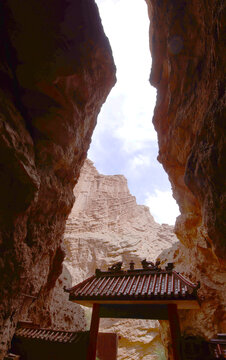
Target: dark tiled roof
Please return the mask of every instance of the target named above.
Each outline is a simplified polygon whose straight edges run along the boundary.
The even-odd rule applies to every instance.
[[[190,300],[198,298],[196,292],[197,288],[198,287],[168,266],[164,271],[155,266],[153,267],[134,270],[134,269],[125,271],[119,270],[112,270],[103,272],[99,270],[96,271],[96,275],[91,277],[79,284],[67,290],[70,294],[70,300],[142,300],[169,299],[181,299]]]
[[[60,331],[48,329],[32,328],[33,327],[26,328],[28,327],[22,327],[17,329],[15,334],[17,338],[23,338],[30,339],[43,340],[52,342],[65,343],[73,343],[78,342],[80,337],[83,336],[84,332],[78,332]]]

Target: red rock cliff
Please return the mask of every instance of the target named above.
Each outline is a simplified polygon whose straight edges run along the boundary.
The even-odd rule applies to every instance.
[[[151,21],[150,40],[153,62],[150,81],[158,90],[157,102],[153,122],[158,133],[159,147],[159,160],[163,165],[168,174],[172,184],[175,198],[178,202],[182,215],[177,219],[176,231],[181,240],[188,246],[194,246],[194,240],[185,234],[192,228],[201,231],[207,248],[211,248],[219,258],[224,258],[226,249],[225,236],[225,145],[224,141],[225,119],[225,69],[226,55],[224,46],[225,20],[225,1],[188,0],[160,1],[151,0],[149,4],[149,9]]]
[[[108,40],[104,35],[96,5],[93,0],[77,1],[54,0],[49,2],[32,0],[21,5],[15,0],[1,1],[0,15],[1,19],[1,48],[0,77],[1,81],[0,98],[0,171],[1,177],[0,200],[0,284],[1,292],[0,305],[0,344],[1,358],[9,343],[21,311],[36,297],[44,300],[53,287],[55,282],[61,271],[61,265],[64,255],[60,245],[66,219],[74,202],[73,188],[78,177],[80,169],[84,161],[99,110],[115,81],[115,68]]]
[[[226,332],[225,301],[225,255],[226,251],[225,232],[225,117],[225,69],[226,57],[224,36],[225,32],[225,2],[212,0],[208,1],[200,0],[149,0],[148,2],[150,21],[150,44],[153,60],[150,82],[158,89],[157,101],[153,121],[158,134],[159,148],[159,160],[168,174],[173,188],[174,196],[179,205],[181,214],[177,219],[175,229],[177,236],[183,244],[171,254],[173,261],[177,262],[178,270],[182,271],[191,276],[194,281],[201,280],[200,295],[202,299],[201,311],[185,313],[181,321],[183,332],[202,336],[209,338],[218,332]]]

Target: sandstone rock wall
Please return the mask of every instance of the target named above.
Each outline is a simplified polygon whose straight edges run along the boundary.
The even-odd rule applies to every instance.
[[[225,239],[225,168],[224,164],[225,154],[225,63],[224,39],[225,27],[225,2],[212,0],[207,2],[203,0],[191,0],[160,1],[148,0],[150,20],[150,43],[153,60],[150,81],[157,89],[157,101],[153,121],[158,134],[159,148],[159,159],[169,176],[174,192],[174,196],[178,203],[181,211],[181,216],[177,219],[176,232],[181,241],[189,248],[199,246],[202,253],[215,253],[220,259],[224,259],[226,246]]]
[[[224,333],[226,328],[226,300],[225,296],[226,290],[226,285],[225,281],[226,277],[226,272],[220,266],[216,257],[214,261],[210,258],[208,262],[205,258],[203,263],[197,264],[197,253],[195,253],[194,249],[189,249],[178,241],[172,247],[165,250],[158,256],[162,266],[168,262],[173,262],[175,265],[175,270],[183,274],[194,283],[200,281],[201,286],[198,292],[200,303],[200,310],[183,310],[179,311],[179,314],[181,330],[183,336],[193,336],[201,338],[207,341],[212,338],[218,333]],[[161,321],[160,331],[162,340],[169,353],[169,359],[173,359],[172,354],[172,350],[170,337],[169,324],[165,321]]]
[[[158,134],[159,150],[159,160],[168,174],[172,185],[174,196],[179,205],[181,214],[177,219],[175,231],[182,244],[176,249],[172,249],[170,254],[178,264],[178,268],[191,277],[194,282],[200,280],[201,286],[199,293],[202,298],[201,312],[185,312],[181,318],[182,330],[188,333],[203,336],[208,339],[217,333],[226,331],[225,311],[226,307],[225,300],[226,289],[225,284],[225,253],[226,248],[225,235],[225,129],[225,60],[224,39],[226,14],[224,1],[184,0],[166,1],[148,0],[150,22],[150,46],[153,60],[150,81],[157,89],[157,101],[153,121]]]
[[[75,331],[84,331],[87,327],[87,323],[84,311],[82,307],[71,302],[68,298],[68,294],[64,291],[64,287],[69,288],[72,286],[72,278],[70,273],[65,265],[63,265],[63,269],[61,274],[57,280],[54,287],[45,298],[39,297],[36,301],[34,298],[29,307],[24,307],[21,312],[20,316],[20,320],[29,321],[35,324],[41,324],[42,327],[47,328],[51,328],[56,330]]]
[[[109,176],[99,174],[90,160],[86,160],[82,169],[80,177],[74,191],[75,197],[75,202],[66,225],[64,239],[64,243],[66,254],[65,260],[72,274],[73,281],[79,281],[87,277],[87,274],[94,274],[96,267],[106,269],[111,264],[118,261],[123,261],[125,266],[129,266],[129,262],[133,260],[138,268],[141,266],[140,261],[145,258],[155,260],[157,256],[162,250],[171,246],[177,239],[173,231],[173,227],[166,224],[160,225],[155,222],[147,206],[137,205],[135,197],[130,194],[125,176],[119,175],[113,175]]]
[[[12,336],[21,311],[30,305],[31,296],[39,298],[41,307],[61,272],[64,254],[60,245],[65,223],[74,201],[73,188],[86,155],[99,110],[115,81],[115,68],[108,40],[104,35],[97,8],[93,0],[75,1],[54,0],[49,2],[41,1],[29,1],[21,5],[15,0],[7,0],[0,3],[1,30],[0,95],[0,171],[1,178],[0,197],[0,318],[0,358],[2,358]]]
[[[173,227],[168,225],[160,225],[155,222],[147,207],[136,204],[136,198],[129,193],[126,178],[121,175],[108,176],[99,174],[90,160],[86,160],[82,169],[79,180],[75,188],[75,202],[71,213],[67,221],[64,238],[66,255],[65,262],[72,276],[74,284],[94,274],[96,268],[106,269],[115,262],[123,261],[125,268],[129,268],[129,261],[134,260],[136,268],[141,267],[140,261],[145,258],[155,260],[157,256],[162,250],[170,247],[177,239],[173,231]],[[156,347],[160,345],[160,337],[157,321],[145,320],[110,320],[102,319],[100,326],[103,331],[117,332],[120,337],[119,344],[119,360],[141,360],[155,359],[154,351]]]
[[[0,289],[0,340],[1,358],[9,342],[22,309],[29,307],[32,295],[44,300],[51,291],[60,272],[64,255],[60,245],[64,224],[73,203],[73,188],[84,160],[98,111],[115,80],[115,70],[108,42],[104,35],[93,0],[75,1],[56,0],[52,2],[30,1],[20,7],[17,0],[5,0],[0,3],[1,28],[0,97],[0,171],[1,177],[0,200]],[[201,279],[201,288],[206,306],[205,321],[209,325],[202,330],[206,337],[225,328],[222,280],[225,267],[225,193],[224,170],[225,148],[224,139],[225,121],[225,51],[224,47],[225,5],[224,0],[147,0],[151,22],[150,41],[153,59],[151,82],[158,88],[158,94],[154,120],[159,140],[159,158],[168,174],[182,214],[175,225],[177,234],[183,245],[178,262],[184,259],[183,266],[198,279]],[[133,210],[134,200],[129,199],[127,206],[118,206],[124,223],[128,227],[125,232],[114,210],[114,201],[110,201],[111,219],[99,227],[96,220],[102,220],[107,205],[102,211],[99,202],[95,201],[97,212],[96,217],[88,215],[82,222],[90,227],[88,233],[89,239],[95,238],[93,230],[97,229],[102,236],[108,227],[112,231],[111,236],[117,240],[116,231],[123,237],[126,251],[129,237],[140,245],[141,233],[158,232],[145,209]],[[189,317],[191,332],[195,331],[198,316]],[[123,213],[128,209],[130,215],[134,213],[137,221],[133,222]],[[140,212],[146,215],[146,222],[137,220]],[[124,259],[123,254],[117,255],[121,245],[116,245],[117,256]],[[211,299],[218,299],[216,304],[211,303]],[[142,254],[146,253],[147,247],[143,247]],[[189,323],[185,315],[184,324]],[[115,194],[122,196],[115,189]]]

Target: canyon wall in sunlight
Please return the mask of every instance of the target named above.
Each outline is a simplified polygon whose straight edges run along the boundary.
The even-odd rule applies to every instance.
[[[106,269],[115,262],[122,261],[125,268],[129,268],[129,262],[133,260],[137,269],[141,267],[141,261],[145,258],[154,261],[160,252],[168,248],[177,241],[172,226],[156,224],[147,206],[137,205],[135,197],[130,194],[125,176],[119,175],[108,176],[99,174],[90,160],[86,160],[82,169],[80,177],[74,191],[75,202],[66,225],[64,242],[66,255],[65,263],[71,274],[74,284],[79,282],[94,274],[96,268]],[[160,346],[159,325],[157,321],[149,320],[102,319],[100,326],[101,331],[117,332],[120,337],[119,342],[119,359],[126,360],[155,359],[154,353],[156,348]]]
[[[47,317],[45,303],[53,289],[56,281],[61,272],[64,255],[61,244],[65,223],[74,201],[73,189],[84,161],[99,111],[115,81],[115,68],[109,43],[103,31],[97,8],[93,0],[79,1],[56,0],[49,2],[31,0],[21,5],[15,0],[8,0],[0,3],[1,30],[0,93],[0,171],[1,175],[0,198],[0,286],[1,290],[0,301],[0,360],[8,348],[18,320],[35,300],[39,305],[39,325]]]

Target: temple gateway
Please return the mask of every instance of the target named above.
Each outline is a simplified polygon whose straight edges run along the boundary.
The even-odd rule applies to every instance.
[[[178,313],[178,309],[199,309],[200,307],[197,295],[197,290],[200,286],[194,284],[179,273],[173,270],[173,263],[168,263],[164,270],[159,267],[159,262],[154,263],[145,261],[146,259],[142,261],[142,268],[138,269],[134,269],[134,263],[131,261],[129,270],[122,270],[122,262],[115,264],[106,271],[102,271],[96,268],[96,274],[84,281],[69,289],[65,289],[69,294],[69,300],[85,306],[92,307],[92,315],[87,355],[85,360],[95,360],[99,323],[100,318],[124,318],[145,319],[168,320],[170,325],[174,360],[182,360],[180,327]]]

